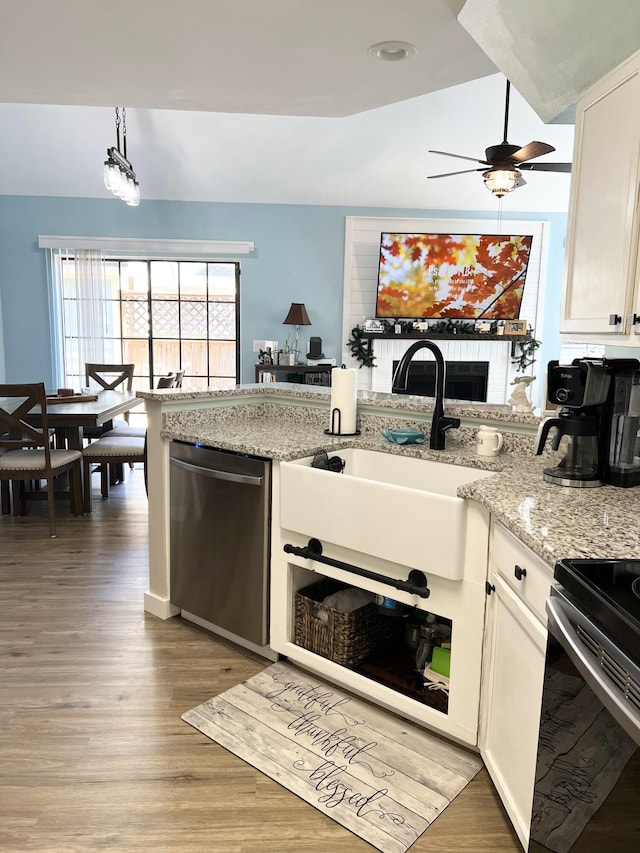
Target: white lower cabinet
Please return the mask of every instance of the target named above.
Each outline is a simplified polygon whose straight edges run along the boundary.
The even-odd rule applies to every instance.
[[[464,559],[461,581],[439,576],[438,563],[434,559],[433,572],[427,572],[429,596],[425,597],[398,589],[376,578],[383,577],[386,581],[407,580],[409,567],[346,548],[339,544],[323,542],[322,556],[335,562],[331,565],[283,550],[285,545],[301,548],[307,544],[308,536],[282,527],[273,531],[271,574],[271,648],[297,664],[379,705],[468,746],[477,747],[482,645],[485,609],[485,587],[489,532],[489,515],[484,507],[469,501],[465,528]],[[440,689],[415,689],[414,676],[416,652],[395,631],[399,624],[383,626],[380,641],[370,659],[351,669],[296,643],[295,598],[299,591],[327,578],[395,601],[409,612],[425,611],[451,627],[450,677],[444,704]],[[369,573],[369,577],[356,574],[341,566],[352,566]],[[429,541],[425,539],[424,548],[429,552]]]
[[[523,847],[527,850],[535,778],[536,760],[547,635],[546,625],[527,599],[527,585],[537,591],[546,583],[547,592],[552,579],[551,569],[503,529],[496,525],[493,532],[483,659],[479,746],[484,761]]]

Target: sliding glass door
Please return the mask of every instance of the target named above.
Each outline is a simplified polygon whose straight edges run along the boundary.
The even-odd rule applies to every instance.
[[[181,369],[185,371],[183,387],[200,388],[232,388],[239,380],[239,263],[174,260],[105,259],[103,263],[103,285],[100,298],[92,302],[93,323],[96,335],[101,336],[105,362],[136,363],[134,389],[155,387],[158,377]],[[78,324],[75,319],[83,310],[83,295],[76,279],[74,258],[62,258],[63,303],[62,308],[65,373],[69,384],[76,388],[84,386],[83,368],[78,357]]]

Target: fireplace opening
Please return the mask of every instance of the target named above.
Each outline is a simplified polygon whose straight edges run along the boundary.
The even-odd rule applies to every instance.
[[[445,397],[449,399],[464,400],[479,402],[486,402],[489,366],[489,362],[483,362],[447,361],[446,365],[445,388]],[[436,366],[435,361],[412,361],[409,367],[407,382],[407,390],[401,393],[413,395],[435,397],[435,380]],[[393,360],[393,375],[395,375],[399,361]]]

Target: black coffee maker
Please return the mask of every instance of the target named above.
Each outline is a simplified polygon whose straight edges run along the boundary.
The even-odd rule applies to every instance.
[[[560,458],[551,466],[544,469],[543,478],[546,482],[571,487],[596,487],[602,485],[602,418],[612,376],[602,360],[575,359],[570,365],[563,365],[556,361],[549,362],[547,374],[547,395],[549,403],[561,406],[556,416],[546,418],[540,423],[535,442],[534,453],[540,455],[553,428],[552,449],[560,452]]]
[[[605,359],[604,364],[610,374],[610,386],[602,417],[601,454],[603,465],[602,478],[605,483],[624,488],[640,485],[640,444],[639,440],[640,420],[640,361],[636,359]]]
[[[543,470],[543,480],[554,484],[575,487],[594,487],[605,483],[625,488],[640,485],[640,362],[636,359],[596,359],[583,358],[574,360],[570,365],[563,365],[556,361],[549,362],[547,377],[547,397],[550,404],[562,405],[557,416],[544,419],[539,426],[534,452],[540,456],[551,430],[555,428],[551,446],[554,451],[560,451],[560,459],[552,466]]]

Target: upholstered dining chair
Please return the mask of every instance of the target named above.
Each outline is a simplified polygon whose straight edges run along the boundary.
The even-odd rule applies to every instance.
[[[158,389],[165,388],[170,388],[174,387],[177,383],[177,374],[172,372],[164,376],[158,378],[157,387]]]
[[[114,428],[103,433],[103,437],[124,438],[129,438],[133,437],[140,438],[144,438],[146,434],[146,426],[140,426],[122,425]],[[176,379],[176,374],[170,373],[158,378],[156,387],[159,389],[164,388],[170,388],[174,387]]]
[[[11,483],[14,514],[25,511],[24,481],[37,480],[46,480],[50,537],[56,537],[54,493],[54,478],[65,472],[69,472],[70,508],[74,515],[83,515],[81,471],[82,454],[79,450],[53,449],[48,424],[45,387],[43,383],[24,384],[0,384],[0,449],[4,451],[0,455],[0,481],[2,485],[2,508],[4,515],[9,513],[9,497],[6,483]],[[30,412],[39,407],[40,415],[40,426],[33,426],[27,419]]]
[[[146,483],[146,431],[143,437],[106,435],[90,443],[82,450],[84,475],[84,512],[91,513],[91,482],[92,466],[99,465],[101,480],[101,492],[103,499],[107,499],[109,495],[110,474],[109,469],[115,466],[121,471],[124,464],[144,463],[145,469],[145,485]]]
[[[85,363],[85,379],[87,387],[92,379],[104,390],[132,390],[135,364],[131,363],[125,364],[109,364]]]
[[[99,385],[99,390],[132,390],[135,367],[134,363],[119,364],[115,363],[85,363],[85,385],[91,388],[91,381]],[[124,421],[114,426],[85,427],[83,431],[84,438],[91,440],[101,436],[115,427],[119,426],[123,428],[129,421],[129,412],[124,414]]]
[[[186,370],[183,369],[176,371],[176,376],[175,387],[181,388],[182,386],[185,371]]]
[[[108,498],[109,485],[116,485],[124,476],[123,464],[128,463],[131,468],[137,463],[142,462],[145,467],[145,487],[147,482],[146,473],[146,427],[125,425],[110,430],[83,450],[84,464],[84,480],[85,512],[91,512],[90,482],[92,470],[91,466],[98,464],[101,475],[101,492],[104,499]],[[175,387],[176,374],[170,373],[157,379],[157,389]]]

